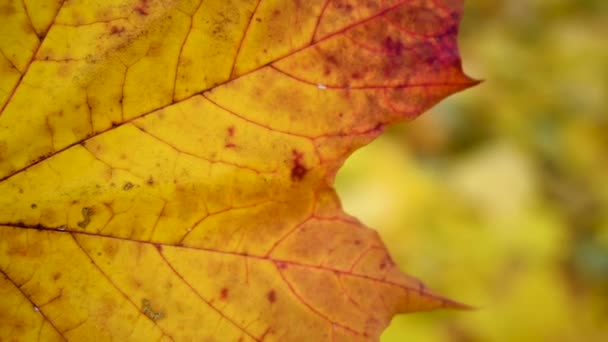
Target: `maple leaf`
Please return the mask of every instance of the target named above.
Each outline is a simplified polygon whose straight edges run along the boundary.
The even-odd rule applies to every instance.
[[[343,212],[331,183],[337,170],[349,153],[372,140],[391,122],[415,117],[446,96],[476,83],[463,74],[455,39],[463,3],[458,0],[312,0],[308,1],[210,0],[155,0],[5,1],[0,2],[0,105],[0,334],[14,340],[177,340],[268,341],[375,340],[395,313],[461,305],[433,293],[417,280],[398,271],[377,234]]]

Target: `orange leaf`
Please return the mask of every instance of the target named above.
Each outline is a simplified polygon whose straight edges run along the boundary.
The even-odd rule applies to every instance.
[[[350,152],[374,139],[390,122],[416,116],[446,96],[476,83],[463,74],[455,40],[462,7],[460,0],[304,0],[125,0],[39,1],[5,1],[0,6],[0,196],[0,335],[16,340],[182,340],[267,341],[375,340],[395,313],[461,305],[429,292],[420,282],[399,272],[376,233],[343,212],[332,186],[336,171]]]

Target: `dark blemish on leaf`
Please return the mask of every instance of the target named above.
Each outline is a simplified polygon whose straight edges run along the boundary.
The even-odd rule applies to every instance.
[[[227,129],[227,135],[225,143],[225,147],[228,148],[236,148],[236,143],[235,145],[232,141],[233,136],[234,138],[235,132],[236,130],[234,126],[229,126]]]
[[[353,6],[350,4],[338,3],[336,6],[337,8],[346,12],[351,12],[353,10]]]
[[[160,252],[162,252],[163,247],[162,246],[161,244],[154,244],[155,248]]]
[[[62,274],[60,272],[56,272],[52,275],[52,279],[55,281],[56,281],[61,278]]]
[[[37,204],[33,203],[33,205],[32,203],[30,207],[32,208],[30,209],[36,209],[37,208]]]
[[[282,262],[277,262],[276,265],[279,269],[284,270],[288,268],[288,265],[286,263]]]
[[[356,245],[360,245],[361,243],[361,241],[359,240],[355,240],[354,243]]]
[[[401,56],[403,52],[404,47],[402,43],[398,40],[394,40],[390,37],[386,37],[386,38],[383,43],[384,47],[385,50],[389,53],[399,56]]]
[[[333,65],[338,66],[339,63],[337,58],[333,55],[326,55],[325,58],[327,62]]]
[[[272,290],[267,293],[267,298],[270,303],[274,303],[276,300],[276,292],[273,290]]]
[[[227,300],[229,294],[229,290],[226,288],[222,288],[220,292],[220,299],[223,300]]]
[[[142,312],[149,318],[154,321],[157,321],[165,317],[166,317],[164,313],[160,312],[155,312],[152,308],[150,301],[148,299],[144,298],[143,300],[142,298]]]
[[[308,171],[308,170],[304,165],[302,162],[303,154],[298,151],[294,150],[292,151],[293,159],[293,165],[291,171],[291,177],[292,181],[297,182],[295,181],[300,181],[304,178]]]
[[[83,207],[81,211],[83,217],[83,221],[77,223],[77,225],[83,229],[84,229],[90,224],[91,220],[90,215],[91,217],[92,212],[90,208],[86,207]]]
[[[132,189],[134,187],[133,183],[129,182],[128,182],[124,184],[123,189],[124,191],[128,191]]]
[[[139,4],[134,9],[139,15],[146,16],[149,14],[149,0],[141,0]]]
[[[119,35],[125,31],[125,28],[123,27],[116,26],[112,26],[110,30],[110,34],[113,35]]]
[[[151,177],[149,177],[146,182],[147,185],[152,186],[154,185],[154,179]]]
[[[262,20],[262,19],[258,17],[254,19],[258,22],[261,22]]]

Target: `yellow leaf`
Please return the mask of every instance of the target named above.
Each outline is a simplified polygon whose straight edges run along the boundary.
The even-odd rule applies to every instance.
[[[395,313],[461,305],[429,292],[419,281],[398,271],[377,234],[342,211],[332,186],[334,174],[350,152],[373,139],[392,121],[414,117],[447,95],[476,84],[462,73],[456,46],[456,29],[462,8],[461,1],[356,1],[156,0],[4,1],[0,3],[1,96],[0,133],[0,247],[1,335],[17,340],[140,340],[303,341],[376,339]]]

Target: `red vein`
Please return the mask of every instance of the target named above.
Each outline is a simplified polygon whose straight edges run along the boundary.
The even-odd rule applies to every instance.
[[[279,275],[285,284],[286,284],[297,299],[312,312],[323,319],[332,324],[340,327],[348,331],[357,335],[364,335],[364,333],[355,330],[349,327],[334,321],[314,307],[304,299],[286,278],[282,272],[280,267],[275,262],[275,266]]]
[[[264,255],[265,257],[269,257],[280,244],[286,239],[297,231],[301,229],[303,225],[304,225],[310,220],[313,218],[313,215],[311,214],[302,222],[298,224],[278,239]]]
[[[360,253],[358,257],[354,260],[349,269],[350,272],[352,272],[355,268],[363,259],[367,254],[373,250],[376,250],[381,248],[377,246],[370,246],[370,247]]]
[[[32,306],[33,311],[35,307],[38,313],[40,313],[44,320],[48,322],[51,326],[61,337],[64,341],[68,341],[65,337],[54,324],[46,315],[41,308],[34,303],[31,299],[4,271],[5,270],[0,269],[0,273],[4,276],[4,278],[8,280],[21,294]]]
[[[43,44],[46,40],[47,35],[40,41],[38,45],[35,49],[30,59],[20,77],[18,81],[13,87],[6,101],[0,109],[0,115],[1,117],[8,105],[11,101],[16,91],[21,84],[23,80],[26,76],[28,71],[40,49]],[[48,34],[48,31],[53,24],[58,15],[66,1],[64,0],[63,1],[59,8],[52,19],[49,27],[46,31]]]
[[[129,17],[116,17],[118,18],[114,18],[103,20],[101,20],[84,23],[75,24],[65,23],[55,23],[55,26],[73,27],[76,28],[80,27],[91,26],[99,24],[107,24],[105,25],[112,23],[116,21],[124,21],[129,22]]]
[[[0,55],[2,55],[5,60],[10,64],[11,68],[12,68],[18,72],[20,74],[22,74],[22,71],[18,69],[16,65],[14,64],[12,60],[8,58],[4,52],[0,48]]]
[[[182,245],[184,240],[193,232],[196,231],[200,224],[209,218],[215,216],[223,214],[227,212],[234,211],[249,209],[271,203],[281,203],[276,201],[270,200],[266,200],[261,202],[239,207],[230,207],[211,213],[209,213],[196,222],[195,222],[193,226],[189,228],[185,234],[182,237],[175,245]]]
[[[286,131],[277,129],[267,125],[254,121],[235,112],[221,105],[213,100],[203,93],[202,96],[207,100],[219,108],[230,114],[231,114],[247,122],[270,131],[281,133],[288,135],[309,139],[315,138],[314,137],[307,135]]]
[[[211,159],[192,153],[181,150],[176,147],[172,144],[165,140],[147,131],[143,128],[135,124],[132,125],[145,134],[151,137],[178,152],[195,158],[203,160],[211,164],[222,164],[231,166],[236,168],[253,172],[257,174],[268,173],[275,173],[277,170],[269,171],[261,171],[252,167],[221,160]]]
[[[266,67],[271,64],[275,63],[290,57],[306,49],[311,48],[337,35],[342,34],[354,27],[362,25],[383,15],[390,11],[403,5],[412,0],[404,0],[372,16],[354,23],[343,28],[316,41],[312,44],[304,46],[287,53],[276,60],[267,64],[259,66],[251,70],[232,78],[230,78],[198,93],[193,94],[183,99],[183,101],[199,95],[205,96],[209,101],[209,98],[203,94],[211,89],[216,88],[246,76]],[[88,138],[91,139],[115,128],[147,116],[157,111],[173,105],[173,102],[137,115],[128,120],[124,120],[123,105],[121,109],[122,122],[100,131]],[[0,182],[4,181],[46,160],[54,155],[62,152],[82,142],[78,141],[57,150],[54,154],[40,157],[30,164],[13,171],[4,177],[0,178]],[[18,85],[16,85],[4,106],[0,111],[0,116],[13,94]],[[233,113],[244,120],[248,121],[259,126],[264,127],[264,126],[239,115]],[[300,136],[289,132],[283,132],[267,127],[269,129],[291,135]],[[123,92],[121,101],[124,101],[124,83],[123,86]],[[213,103],[222,108],[218,103]]]
[[[248,34],[255,15],[262,0],[258,0],[257,4],[252,12],[245,30],[238,45],[238,47],[235,56],[233,60],[233,64],[231,68],[230,77],[229,76],[230,79],[234,77],[235,73],[235,69],[237,62],[239,56],[244,42]]]
[[[392,85],[382,85],[360,86],[354,86],[330,85],[322,84],[326,89],[345,90],[375,90],[396,89],[419,88],[442,87],[452,86],[454,87],[467,86],[471,85],[471,82],[424,82],[422,83],[407,83]],[[320,85],[317,83],[305,80],[280,69],[273,65],[269,67],[285,76],[302,83],[306,85],[317,87]]]
[[[30,15],[28,10],[27,5],[25,0],[22,0],[22,6],[23,4],[25,14],[29,24],[32,29],[39,39],[41,38],[38,36],[38,32],[37,32]]]
[[[261,341],[252,334],[239,325],[233,320],[227,316],[220,310],[207,300],[197,291],[194,288],[173,266],[166,258],[161,251],[157,249],[160,256],[167,265],[182,282],[191,289],[191,291],[210,307],[218,313],[221,317],[225,319],[231,323],[240,330],[256,341]]]
[[[160,212],[155,221],[149,235],[148,240],[151,241],[152,241],[152,239],[156,230],[158,224],[160,220],[163,215],[167,205],[167,201],[166,201],[163,199],[164,204],[163,205]]]
[[[137,312],[141,313],[140,308],[132,301],[130,297],[119,288],[114,282],[101,268],[89,254],[74,236],[74,233],[70,232],[70,235],[75,243],[78,247],[90,261],[92,264],[98,271],[114,288],[117,291],[129,302],[130,302]],[[172,340],[174,339],[169,335],[157,324],[157,322],[146,315],[147,318],[160,330],[168,337]]]
[[[314,41],[314,39],[317,33],[318,29],[327,9],[328,8],[331,1],[332,0],[326,0],[325,4],[323,6],[321,11],[318,16],[311,36],[310,43],[311,45]]]
[[[200,9],[204,1],[205,0],[200,0],[199,4],[192,15],[190,15],[190,19],[189,28],[187,33],[184,39],[181,44],[180,49],[178,53],[175,71],[172,94],[172,101],[176,103],[176,98],[175,94],[178,80],[179,70],[180,63],[182,54],[183,54],[183,50],[188,40],[191,33],[192,33],[193,27],[194,18],[197,13]]]
[[[355,301],[353,297],[350,295],[345,286],[341,275],[335,274],[335,276],[338,282],[339,286],[343,293],[346,299],[359,311],[365,314],[370,314],[364,310],[357,301]],[[374,317],[373,320],[377,321]],[[369,312],[372,314],[375,312]]]
[[[67,233],[71,235],[82,235],[108,239],[152,245],[156,248],[160,245],[174,248],[192,250],[241,257],[249,258],[261,261],[271,262],[275,264],[282,264],[330,272],[392,286],[399,288],[407,292],[414,292],[441,302],[446,306],[448,305],[461,308],[469,308],[469,306],[453,301],[447,299],[441,296],[426,292],[426,288],[421,282],[416,287],[409,285],[398,283],[385,278],[382,279],[373,277],[365,274],[355,273],[346,270],[334,268],[324,265],[320,265],[308,264],[294,260],[278,259],[263,255],[254,255],[242,252],[220,250],[207,247],[195,247],[164,243],[160,244],[156,242],[127,238],[116,236],[108,236],[92,232],[72,231],[68,230],[62,231],[57,228],[51,228],[38,225],[33,226],[13,223],[0,223],[0,225],[8,226],[14,228],[38,230],[50,230],[59,233]]]

